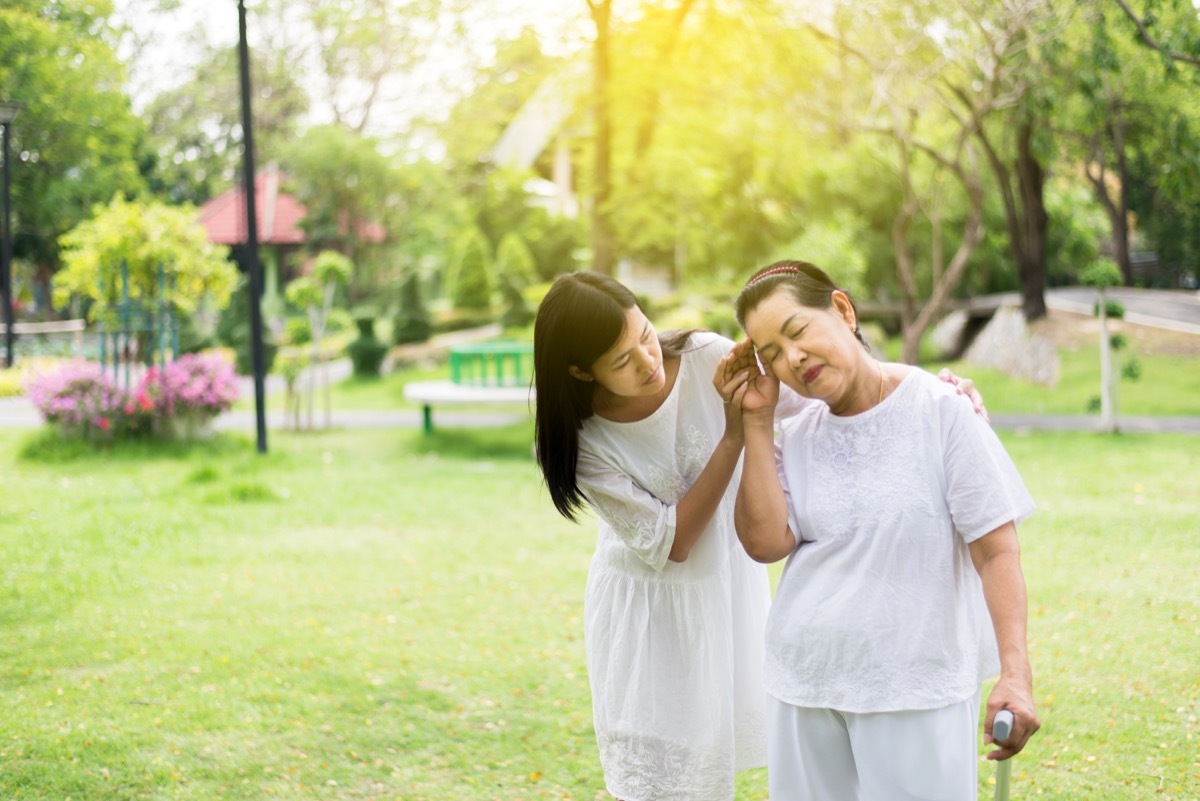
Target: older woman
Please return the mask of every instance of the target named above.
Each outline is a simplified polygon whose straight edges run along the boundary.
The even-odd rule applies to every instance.
[[[994,432],[945,383],[912,366],[878,362],[860,342],[855,306],[822,270],[802,261],[777,262],[753,276],[737,299],[737,316],[749,337],[729,362],[730,379],[759,363],[747,381],[721,393],[741,409],[746,453],[734,514],[737,533],[748,554],[760,562],[786,561],[767,623],[764,677],[768,694],[768,769],[771,799],[882,801],[974,799],[977,791],[976,731],[982,680],[1000,672],[989,698],[984,729],[988,742],[995,713],[1007,707],[1017,718],[1012,734],[988,758],[1005,759],[1018,752],[1038,727],[1026,643],[1026,594],[1015,526],[1033,511],[1033,502]],[[780,382],[813,402],[782,422],[777,443],[772,433]]]

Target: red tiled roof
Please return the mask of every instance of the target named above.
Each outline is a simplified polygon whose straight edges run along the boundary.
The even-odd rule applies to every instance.
[[[259,172],[255,179],[256,218],[259,244],[286,245],[303,244],[307,238],[300,225],[308,210],[292,195],[279,189],[286,179],[286,175],[273,165]],[[200,210],[200,220],[207,230],[210,241],[216,244],[233,245],[246,244],[245,202],[242,188],[239,184],[205,203]],[[358,225],[360,235],[367,241],[377,243],[386,239],[386,231],[378,223],[364,222]]]

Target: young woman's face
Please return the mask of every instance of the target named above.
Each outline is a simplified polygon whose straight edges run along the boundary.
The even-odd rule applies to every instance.
[[[639,308],[635,306],[626,312],[626,321],[624,330],[614,345],[586,369],[571,368],[577,377],[593,380],[610,393],[623,397],[632,397],[653,395],[665,388],[666,380],[661,347],[655,329]]]
[[[783,383],[803,396],[826,401],[836,412],[850,395],[863,365],[865,353],[854,334],[856,319],[848,298],[842,292],[834,292],[831,308],[817,308],[801,305],[788,288],[779,287],[745,315],[746,332],[755,346],[759,359]]]

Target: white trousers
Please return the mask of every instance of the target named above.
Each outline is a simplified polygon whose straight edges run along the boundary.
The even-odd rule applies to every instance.
[[[977,797],[977,747],[980,695],[939,709],[877,713],[847,713],[829,709],[797,707],[768,696],[768,780],[770,801],[974,801]]]

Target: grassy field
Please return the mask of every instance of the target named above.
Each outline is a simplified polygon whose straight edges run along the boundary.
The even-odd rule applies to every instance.
[[[997,370],[975,367],[962,362],[928,365],[929,370],[947,366],[957,374],[971,377],[983,392],[988,409],[997,413],[1052,415],[1083,415],[1097,412],[1089,409],[1089,401],[1099,397],[1099,360],[1097,347],[1085,347],[1061,352],[1061,372],[1059,382],[1052,388],[1006,375]],[[1117,386],[1118,414],[1132,416],[1200,416],[1200,356],[1151,353],[1137,356],[1142,375],[1136,380],[1121,380]]]
[[[273,436],[271,454],[256,458],[248,441],[227,435],[197,446],[138,446],[97,454],[29,432],[0,432],[0,797],[7,799],[405,799],[604,799],[591,728],[581,631],[581,600],[594,527],[569,525],[555,517],[530,458],[528,427],[423,436],[413,430]],[[1200,561],[1197,439],[1066,434],[1005,437],[1041,509],[1021,531],[1031,595],[1030,635],[1043,728],[1014,765],[1014,799],[1200,799]],[[763,771],[740,777],[738,801],[766,798]],[[991,798],[992,765],[982,765],[980,798]]]

